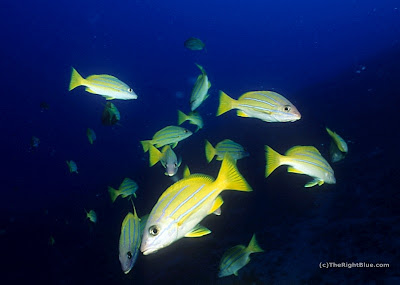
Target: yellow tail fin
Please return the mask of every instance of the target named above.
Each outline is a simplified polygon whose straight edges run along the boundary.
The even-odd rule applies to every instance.
[[[149,163],[150,167],[154,166],[159,160],[160,162],[161,156],[162,158],[162,153],[155,147],[153,145],[149,144]]]
[[[185,121],[187,120],[187,115],[182,112],[179,110],[178,111],[178,125],[180,125]]]
[[[110,197],[112,201],[113,203],[119,195],[119,191],[109,186],[108,189],[109,195],[110,193]]]
[[[84,80],[80,74],[72,67],[71,78],[69,86],[69,91],[70,91],[79,86],[82,85],[82,84]]]
[[[261,248],[258,244],[256,240],[256,237],[254,233],[253,236],[247,248],[245,249],[251,253],[262,252],[264,252],[263,248],[262,250]]]
[[[151,146],[151,140],[143,140],[145,141],[141,141],[141,142],[144,152],[147,152],[149,149],[150,144]]]
[[[209,164],[213,158],[216,154],[216,150],[215,149],[207,139],[205,142],[205,152],[206,158],[208,162]]]
[[[237,168],[234,160],[229,154],[225,154],[218,176],[214,183],[223,190],[232,190],[249,192],[253,190],[244,178],[239,172]]]
[[[265,173],[265,177],[268,177],[275,169],[281,165],[281,159],[282,155],[281,155],[275,151],[270,147],[269,146],[265,146],[266,166]]]
[[[230,97],[225,93],[222,91],[220,91],[220,102],[216,116],[218,116],[234,108],[233,105],[236,100],[235,100]]]

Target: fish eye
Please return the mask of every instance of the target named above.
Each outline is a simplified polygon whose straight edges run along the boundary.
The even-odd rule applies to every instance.
[[[184,133],[187,133],[189,131],[186,129],[184,129]]]
[[[284,111],[288,112],[291,111],[291,107],[289,105],[285,105],[284,107]]]
[[[131,87],[130,89],[129,87],[128,92],[132,93],[133,91]]]
[[[174,163],[174,166],[177,167],[177,163]]]
[[[131,259],[132,257],[132,253],[129,251],[127,254],[128,259]]]
[[[158,226],[154,225],[150,227],[149,230],[149,234],[152,236],[156,236],[158,235],[160,231]]]

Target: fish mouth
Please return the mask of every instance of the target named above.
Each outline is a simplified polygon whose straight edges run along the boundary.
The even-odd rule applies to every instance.
[[[154,253],[158,251],[158,249],[153,249],[149,248],[147,249],[141,250],[143,255],[150,255],[148,254]]]
[[[126,270],[123,270],[124,274],[128,274],[131,270],[131,268],[130,268]]]
[[[295,120],[297,120],[301,119],[301,115],[300,112],[296,111],[296,113],[295,111],[293,115],[295,116]]]
[[[151,245],[142,244],[142,247],[141,245],[140,251],[141,251],[143,255],[148,255],[157,251],[158,251],[158,248],[152,247],[151,246]]]

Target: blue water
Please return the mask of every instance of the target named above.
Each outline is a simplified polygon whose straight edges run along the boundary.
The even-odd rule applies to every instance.
[[[36,284],[372,284],[400,284],[399,253],[400,220],[398,184],[395,180],[398,173],[398,113],[400,86],[400,6],[398,1],[236,1],[29,1],[3,1],[0,8],[2,71],[1,143],[2,155],[0,214],[0,237],[2,284],[25,282]],[[144,154],[139,140],[150,139],[158,129],[177,123],[177,108],[188,113],[190,94],[199,71],[194,63],[200,63],[207,72],[212,85],[209,98],[198,108],[204,120],[204,128],[179,144],[175,150],[192,171],[217,177],[220,162],[206,163],[203,140],[208,139],[214,144],[226,138],[241,143],[251,155],[237,162],[239,170],[254,189],[252,193],[225,191],[221,217],[209,216],[201,223],[212,230],[212,234],[198,239],[183,239],[152,255],[139,257],[131,272],[124,276],[118,260],[118,244],[121,221],[132,206],[128,200],[119,198],[112,205],[106,186],[117,187],[124,177],[130,177],[139,184],[135,205],[140,216],[150,212],[161,193],[172,184],[160,165],[148,167],[148,153]],[[314,145],[329,159],[329,141],[325,125],[336,131],[349,143],[349,153],[343,161],[332,165],[338,183],[307,189],[302,187],[310,178],[288,173],[283,166],[266,179],[264,145],[268,144],[281,153],[295,145]],[[288,98],[302,114],[301,120],[293,123],[270,123],[235,116],[234,110],[216,118],[220,89],[237,99],[242,93],[253,90],[273,90]],[[116,126],[102,126],[100,116],[106,102],[103,97],[86,93],[82,87],[68,92],[71,65],[83,75],[111,74],[130,85],[138,95],[138,100],[113,100],[121,114],[121,120]],[[250,263],[239,271],[239,276],[217,278],[220,258],[227,249],[238,244],[247,244],[254,232],[265,253],[253,254]],[[388,263],[390,268],[351,268],[319,269],[320,262],[349,262]],[[193,36],[202,39],[207,47],[202,51],[186,50],[182,42]],[[98,215],[98,224],[92,224],[86,219],[84,209],[94,209]],[[96,132],[97,140],[90,146],[86,136],[88,126]],[[77,162],[79,174],[69,173],[65,160]],[[32,148],[30,144],[32,135],[40,139],[39,148]],[[40,107],[42,101],[49,105],[48,111]],[[48,245],[50,236],[54,237],[54,245]]]

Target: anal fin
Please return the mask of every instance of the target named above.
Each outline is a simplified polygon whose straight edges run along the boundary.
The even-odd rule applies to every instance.
[[[296,169],[290,166],[289,166],[287,170],[287,171],[291,173],[304,174],[304,173],[299,170]]]
[[[244,112],[240,110],[237,111],[237,116],[244,117],[251,117],[249,115]]]
[[[316,178],[311,181],[305,184],[305,185],[303,186],[307,188],[312,187],[318,184],[319,186],[325,183],[324,182],[324,181],[317,178]]]
[[[215,215],[219,215],[221,214],[221,210],[220,208],[224,202],[221,196],[219,195],[218,195],[211,209],[210,210],[209,214],[214,213]]]

